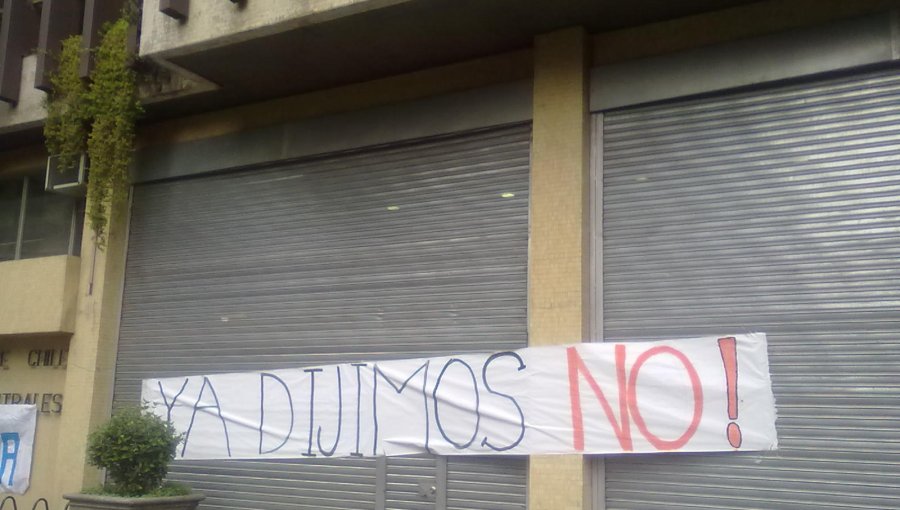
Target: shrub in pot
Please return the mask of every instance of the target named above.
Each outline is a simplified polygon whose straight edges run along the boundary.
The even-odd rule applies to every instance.
[[[177,446],[182,438],[169,423],[144,408],[133,407],[119,410],[110,420],[91,435],[88,442],[88,460],[90,464],[106,470],[109,483],[102,488],[92,489],[81,494],[65,494],[70,510],[87,510],[140,508],[150,510],[187,510],[195,508],[205,496],[191,493],[188,487],[163,483],[170,461],[174,458]]]

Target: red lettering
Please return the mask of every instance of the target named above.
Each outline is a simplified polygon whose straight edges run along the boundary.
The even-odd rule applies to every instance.
[[[628,404],[636,425],[644,437],[658,450],[675,450],[684,446],[695,434],[699,426],[703,410],[703,394],[699,375],[689,359],[680,350],[667,346],[658,346],[647,350],[640,355],[633,365],[629,376],[628,387]],[[691,382],[694,404],[692,420],[685,432],[678,438],[674,440],[665,440],[650,432],[640,412],[637,396],[637,380],[640,370],[644,363],[654,356],[660,354],[670,354],[680,361],[685,368]]]
[[[626,387],[625,359],[626,355],[625,346],[617,343],[615,350],[618,388],[619,390],[620,424],[616,419],[611,406],[605,397],[604,393],[591,375],[574,346],[567,348],[568,369],[573,431],[574,450],[584,451],[584,431],[578,375],[582,375],[594,393],[601,405],[624,452],[633,450],[629,420]]]
[[[727,412],[730,420],[738,420],[738,375],[737,352],[736,337],[718,338],[718,343],[723,361],[726,377],[727,403]],[[726,426],[726,435],[731,445],[735,448],[739,448],[742,443],[742,433],[740,427],[736,422],[732,421]]]

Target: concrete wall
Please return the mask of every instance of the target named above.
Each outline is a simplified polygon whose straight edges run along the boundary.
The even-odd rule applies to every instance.
[[[532,54],[530,50],[521,50],[440,67],[436,67],[376,80],[205,113],[162,122],[141,128],[138,145],[143,148],[167,144],[175,144],[216,137],[299,120],[349,112],[499,84],[528,79],[532,76]]]
[[[588,55],[588,36],[582,29],[574,28],[541,36],[536,39],[535,50],[530,206],[530,227],[528,273],[528,320],[529,346],[560,345],[580,342],[586,339],[585,303],[588,295],[587,263],[588,257],[584,236],[589,220],[588,197],[589,168]],[[531,456],[529,465],[528,492],[529,509],[537,510],[577,510],[590,508],[589,492],[590,480],[589,465],[581,454],[554,456]]]
[[[58,462],[56,457],[62,412],[66,411],[63,388],[66,372],[68,341],[67,335],[37,335],[33,336],[12,336],[0,337],[0,404],[11,403],[21,400],[34,401],[38,411],[30,486],[24,495],[15,497],[19,509],[31,509],[37,500],[44,498],[52,502],[55,498],[55,483]],[[5,508],[13,508],[8,503]]]
[[[61,416],[61,426],[64,433],[56,448],[57,470],[54,499],[50,499],[51,510],[62,509],[65,505],[60,495],[69,492],[76,492],[83,488],[99,485],[102,481],[99,471],[86,464],[86,451],[88,434],[109,418],[112,401],[112,389],[118,338],[127,243],[128,204],[118,204],[110,214],[106,245],[101,249],[95,249],[95,242],[86,218],[81,250],[83,254],[74,329],[69,346],[69,362],[63,391],[67,397],[66,411]]]
[[[5,132],[24,129],[41,125],[46,115],[43,106],[46,93],[34,88],[37,55],[24,56],[19,102],[15,105],[0,101],[0,136]]]
[[[0,335],[30,335],[37,334],[72,333],[74,329],[75,307],[80,267],[80,258],[63,255],[59,256],[0,262]]]
[[[851,2],[844,0],[766,0],[728,9],[594,35],[592,39],[592,65],[597,66],[655,56],[777,32],[812,26],[899,7],[896,0],[855,0]]]
[[[284,31],[299,27],[405,2],[410,0],[276,0],[237,2],[217,0],[191,0],[188,18],[189,22],[185,23],[159,12],[159,0],[144,1],[140,55],[164,57],[207,49]]]

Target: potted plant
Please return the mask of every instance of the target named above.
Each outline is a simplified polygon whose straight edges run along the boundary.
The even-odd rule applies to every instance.
[[[120,410],[105,424],[90,435],[88,442],[88,462],[92,465],[106,470],[109,482],[102,487],[88,490],[79,494],[65,494],[70,510],[112,510],[140,508],[146,510],[192,510],[204,499],[204,495],[192,493],[189,487],[180,484],[164,483],[170,461],[174,459],[176,448],[182,439],[170,423],[142,407],[129,407]]]

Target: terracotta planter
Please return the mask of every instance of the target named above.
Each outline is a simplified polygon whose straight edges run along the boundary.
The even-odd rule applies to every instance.
[[[194,493],[183,496],[131,498],[82,494],[64,494],[64,498],[69,501],[69,510],[124,510],[128,509],[151,510],[194,510],[206,496]]]

